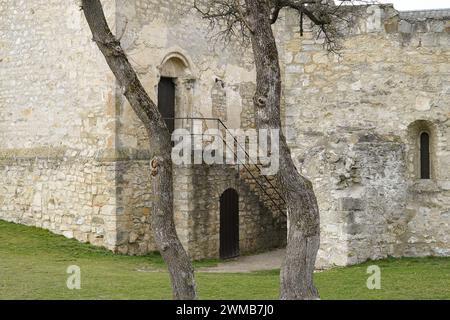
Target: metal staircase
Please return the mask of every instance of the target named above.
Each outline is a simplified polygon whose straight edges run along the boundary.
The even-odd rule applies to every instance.
[[[261,202],[274,214],[279,213],[282,217],[286,217],[286,202],[277,187],[276,176],[270,176],[262,175],[262,165],[253,161],[244,146],[241,145],[238,140],[220,119],[216,118],[184,117],[177,117],[175,118],[164,118],[164,120],[170,120],[175,121],[175,128],[179,128],[186,129],[190,131],[191,136],[199,135],[203,135],[203,129],[218,129],[219,132],[228,134],[234,140],[231,146],[221,134],[219,137],[224,143],[224,148],[231,151],[237,161],[239,177],[250,189],[254,193],[258,196]],[[238,150],[245,155],[245,159],[241,159],[238,155]],[[199,146],[192,145],[193,149]]]

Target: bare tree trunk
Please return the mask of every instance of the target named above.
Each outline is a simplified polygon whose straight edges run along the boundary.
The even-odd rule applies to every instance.
[[[280,129],[280,165],[278,176],[287,203],[289,224],[287,249],[285,261],[282,267],[280,278],[281,282],[280,299],[319,299],[318,292],[313,282],[313,275],[316,257],[320,241],[320,222],[317,201],[310,181],[300,175],[292,160],[290,150]],[[251,38],[256,67],[257,77],[256,92],[254,98],[256,124],[258,129],[281,128],[280,110],[281,92],[281,75],[277,47],[271,25],[271,14],[267,0],[246,0],[248,11],[248,17],[251,28]]]
[[[177,236],[173,216],[173,189],[171,151],[171,141],[169,132],[156,106],[145,91],[127,58],[119,42],[111,32],[105,18],[100,0],[82,0],[82,6],[85,16],[93,35],[93,39],[97,44],[119,84],[124,89],[124,94],[131,106],[146,128],[150,141],[150,149],[153,155],[151,163],[152,171],[152,180],[155,197],[151,214],[151,223],[156,243],[168,267],[170,274],[174,299],[196,299],[196,290],[193,267],[190,260]]]

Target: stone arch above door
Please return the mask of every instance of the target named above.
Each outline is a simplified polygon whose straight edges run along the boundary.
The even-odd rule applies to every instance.
[[[172,79],[175,85],[175,118],[193,117],[193,87],[195,83],[195,78],[192,69],[192,64],[186,56],[178,52],[170,52],[163,58],[161,63],[158,68],[159,72],[159,79]],[[181,128],[186,126],[185,121],[180,119],[175,121],[175,128]]]
[[[161,64],[158,68],[159,70],[160,76],[164,77],[177,78],[192,77],[191,63],[189,61],[183,54],[176,52],[171,52],[164,57]]]

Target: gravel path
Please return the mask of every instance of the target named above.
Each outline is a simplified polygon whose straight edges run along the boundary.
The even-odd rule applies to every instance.
[[[249,256],[242,256],[234,259],[219,263],[217,266],[213,267],[201,268],[197,270],[201,272],[224,273],[244,273],[257,271],[279,269],[281,266],[285,253],[285,249],[278,249],[276,250],[260,254]]]

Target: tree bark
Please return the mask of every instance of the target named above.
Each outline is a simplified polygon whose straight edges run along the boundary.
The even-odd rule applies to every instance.
[[[156,106],[144,89],[121,47],[120,43],[111,32],[107,23],[100,0],[82,0],[82,8],[93,35],[93,39],[104,56],[120,87],[124,90],[124,94],[133,109],[146,128],[150,141],[150,149],[152,153],[151,167],[152,171],[152,181],[155,197],[151,214],[151,224],[157,246],[169,269],[174,299],[196,299],[196,290],[193,266],[177,235],[173,215],[173,191],[171,149],[171,140],[169,132]]]
[[[280,107],[281,101],[281,76],[278,53],[274,35],[271,26],[271,13],[267,0],[245,0],[248,12],[248,18],[251,28],[251,39],[257,74],[256,92],[254,98],[256,125],[258,129],[280,129],[280,162],[278,178],[287,203],[289,225],[286,255],[280,274],[281,288],[280,299],[318,299],[319,295],[313,281],[313,275],[316,257],[320,242],[320,222],[318,206],[311,182],[300,175],[292,160],[291,153],[281,129]]]

